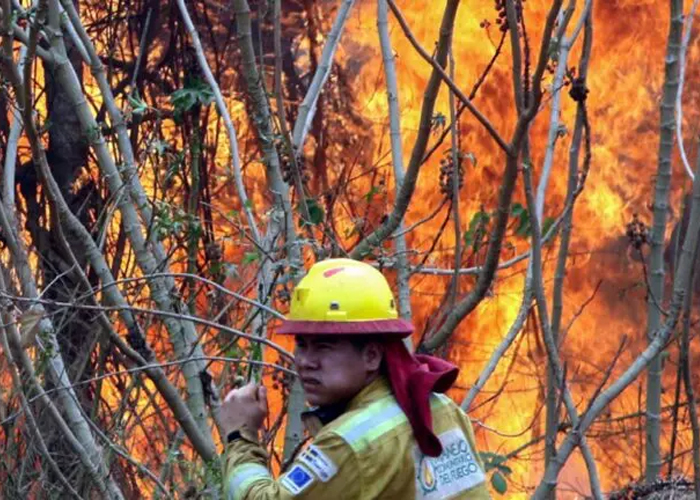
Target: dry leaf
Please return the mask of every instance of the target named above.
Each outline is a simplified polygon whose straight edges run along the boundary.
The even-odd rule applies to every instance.
[[[30,308],[22,314],[19,320],[20,327],[21,343],[22,348],[28,348],[34,344],[39,328],[39,324],[44,315],[43,309],[37,308]]]

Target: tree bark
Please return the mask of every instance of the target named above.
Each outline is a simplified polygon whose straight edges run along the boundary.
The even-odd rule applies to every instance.
[[[654,197],[653,224],[651,230],[651,244],[647,318],[647,336],[651,344],[662,323],[662,313],[660,309],[664,301],[664,248],[671,179],[671,158],[674,142],[675,121],[674,108],[679,86],[679,62],[683,21],[681,0],[669,0],[670,25],[665,62],[665,74],[662,98],[660,108],[660,137],[656,180]],[[652,359],[647,371],[646,416],[646,452],[645,481],[652,482],[658,477],[662,464],[660,441],[661,428],[660,421],[663,365],[662,358],[657,355]]]

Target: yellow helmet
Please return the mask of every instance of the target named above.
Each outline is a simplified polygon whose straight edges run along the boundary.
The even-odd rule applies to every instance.
[[[327,259],[313,265],[306,276],[301,280],[293,292],[289,315],[277,332],[281,334],[369,334],[396,335],[405,337],[411,334],[413,327],[410,322],[399,318],[393,296],[388,283],[382,274],[371,265],[350,259]]]

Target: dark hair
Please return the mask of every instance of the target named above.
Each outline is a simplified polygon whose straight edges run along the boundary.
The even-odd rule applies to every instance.
[[[376,335],[368,334],[366,335],[351,335],[347,337],[352,346],[360,353],[368,344],[373,342],[383,344],[385,339]],[[388,375],[385,356],[383,354],[379,370],[379,374],[386,376]]]
[[[354,348],[359,351],[363,350],[366,345],[373,342],[379,343],[383,343],[383,339],[375,335],[367,334],[369,335],[348,335],[347,338]]]

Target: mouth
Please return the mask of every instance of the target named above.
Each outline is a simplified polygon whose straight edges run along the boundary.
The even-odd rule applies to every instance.
[[[306,388],[306,387],[310,387],[311,388],[320,386],[321,384],[319,380],[314,378],[306,377],[302,377],[301,380],[302,385]]]

